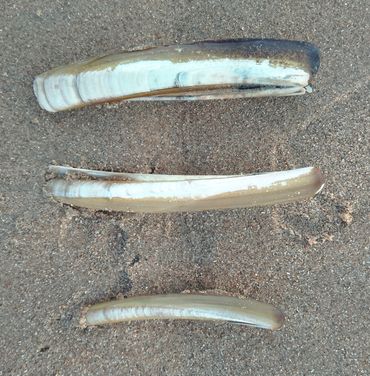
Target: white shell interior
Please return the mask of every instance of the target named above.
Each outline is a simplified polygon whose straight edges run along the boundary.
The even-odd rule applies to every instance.
[[[312,171],[312,167],[293,170],[267,173],[256,175],[231,177],[208,179],[189,179],[185,176],[179,176],[177,180],[173,181],[165,181],[129,182],[94,180],[79,180],[66,182],[64,179],[55,179],[51,187],[51,194],[56,197],[77,198],[103,198],[148,199],[152,198],[161,199],[174,199],[178,200],[187,199],[203,199],[222,194],[236,192],[251,189],[265,189],[273,186],[279,184],[283,186],[287,184],[287,181],[308,174]]]

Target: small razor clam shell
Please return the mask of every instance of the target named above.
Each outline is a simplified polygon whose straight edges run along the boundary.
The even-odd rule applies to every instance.
[[[317,49],[313,45],[303,42],[275,40],[231,40],[215,42],[202,42],[173,46],[160,47],[105,56],[57,68],[36,77],[34,84],[34,91],[41,107],[48,111],[53,112],[75,108],[90,104],[110,101],[136,99],[165,100],[174,98],[186,100],[263,96],[270,95],[295,95],[305,93],[304,87],[308,86],[319,65],[319,57]]]
[[[294,201],[311,197],[320,191],[323,185],[323,178],[319,169],[310,167],[295,170],[267,173],[258,175],[242,176],[213,177],[189,179],[185,176],[176,176],[172,181],[157,177],[153,179],[153,174],[145,175],[135,181],[126,180],[121,182],[118,178],[114,180],[100,179],[67,179],[57,178],[50,180],[47,184],[47,191],[57,200],[63,203],[92,209],[134,212],[168,212],[236,208],[269,205]]]
[[[160,295],[132,297],[120,300],[103,303],[84,308],[80,322],[82,327],[138,320],[163,319],[176,319],[199,320],[221,321],[247,325],[260,328],[276,330],[282,326],[284,319],[282,313],[271,305],[252,300],[226,296],[208,295],[178,294],[171,294],[167,295]]]

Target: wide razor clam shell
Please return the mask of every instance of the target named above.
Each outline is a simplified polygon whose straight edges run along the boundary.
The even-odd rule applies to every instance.
[[[101,210],[136,212],[167,212],[224,209],[269,205],[294,201],[308,198],[313,196],[323,187],[323,180],[320,170],[313,168],[303,168],[301,169],[247,176],[237,176],[209,179],[198,179],[190,180],[185,176],[179,177],[174,181],[128,181],[110,180],[62,179],[58,178],[50,180],[47,184],[47,190],[54,198],[63,203],[86,208]]]
[[[249,59],[237,60],[224,59],[212,60],[205,60],[180,63],[174,63],[170,61],[149,61],[120,64],[113,68],[107,68],[103,70],[82,72],[75,76],[64,74],[56,74],[43,78],[36,78],[34,87],[41,106],[47,110],[53,112],[81,106],[85,104],[89,104],[136,98],[145,98],[149,96],[153,96],[164,101],[167,97],[176,96],[186,99],[182,92],[190,93],[193,88],[200,88],[205,91],[219,90],[223,87],[243,85],[274,86],[290,86],[295,91],[308,85],[309,74],[300,68],[271,65],[268,59],[258,62]],[[259,96],[270,94],[259,89]],[[245,96],[252,95],[246,90]],[[283,95],[283,91],[278,91],[278,95]],[[196,90],[190,95],[196,96]]]
[[[120,300],[103,303],[84,308],[81,320],[82,326],[102,325],[135,320],[166,319],[206,320],[215,321],[223,321],[247,325],[262,328],[275,330],[280,328],[283,324],[284,318],[281,312],[269,304],[262,303],[249,299],[242,299],[234,297],[211,295],[177,294],[171,294],[167,295],[160,295],[132,297]]]
[[[157,100],[165,100],[174,96],[186,99],[197,97],[196,90],[211,92],[209,98],[224,98],[219,94],[212,96],[214,90],[234,88],[236,97],[271,95],[270,88],[258,90],[250,93],[243,93],[248,90],[238,90],[239,85],[276,86],[298,88],[286,94],[301,93],[299,88],[307,86],[318,68],[319,60],[317,49],[312,45],[304,42],[273,40],[237,40],[235,41],[201,42],[190,44],[154,48],[105,56],[57,68],[36,77],[34,84],[34,91],[41,107],[52,112],[79,107],[89,104],[136,98],[157,97]],[[287,95],[282,91],[272,92],[272,95]],[[207,99],[203,94],[197,99]],[[233,97],[230,91],[226,97]],[[191,94],[184,95],[183,91]]]

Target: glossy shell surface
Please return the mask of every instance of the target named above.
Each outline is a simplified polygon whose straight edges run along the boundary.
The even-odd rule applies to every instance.
[[[124,299],[97,304],[86,308],[83,311],[80,323],[82,327],[97,325],[110,324],[128,321],[139,320],[162,319],[179,319],[196,320],[223,321],[267,329],[276,330],[280,328],[284,322],[284,318],[281,312],[270,304],[261,303],[255,300],[226,296],[186,294],[170,294],[166,295],[159,295],[131,297]]]
[[[93,209],[101,210],[135,212],[172,212],[239,208],[270,205],[311,198],[323,188],[323,178],[319,169],[310,167],[286,171],[273,172],[256,175],[202,176],[139,174],[118,173],[81,169],[76,169],[60,166],[51,166],[51,170],[55,175],[47,184],[46,189],[51,196],[62,203]]]
[[[103,56],[53,69],[36,77],[34,81],[34,92],[41,107],[47,111],[54,112],[81,107],[86,105],[123,100],[193,100],[235,98],[266,96],[300,95],[312,91],[311,82],[319,67],[319,54],[316,46],[305,42],[267,39],[245,40],[207,41],[188,44],[158,47]]]

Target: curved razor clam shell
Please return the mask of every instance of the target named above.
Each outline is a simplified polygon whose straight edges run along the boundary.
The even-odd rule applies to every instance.
[[[260,328],[275,330],[279,329],[282,325],[284,320],[282,313],[271,305],[262,303],[252,300],[226,296],[208,295],[178,294],[170,294],[168,295],[161,295],[133,297],[94,305],[86,308],[83,311],[80,323],[82,327],[115,323],[136,320],[163,319],[177,319],[200,320],[222,321],[252,326]]]
[[[92,59],[53,69],[36,77],[34,81],[34,91],[41,107],[48,111],[53,112],[81,107],[90,104],[126,100],[161,100],[180,99],[185,100],[206,99],[296,95],[311,91],[311,81],[319,66],[319,54],[316,47],[306,42],[266,39],[239,39],[241,40],[207,41],[188,44],[158,47],[136,51],[124,52]]]
[[[104,172],[104,177],[100,176],[101,172],[78,169],[67,168],[64,175],[49,180],[46,187],[47,191],[57,200],[63,203],[92,209],[133,212],[171,212],[234,208],[258,206],[289,202],[312,197],[323,188],[323,178],[319,169],[309,167],[294,170],[266,173],[257,175],[241,176],[178,176],[143,174],[124,174]],[[73,171],[82,174],[77,176],[67,174]],[[58,171],[63,171],[64,167],[55,167]]]

